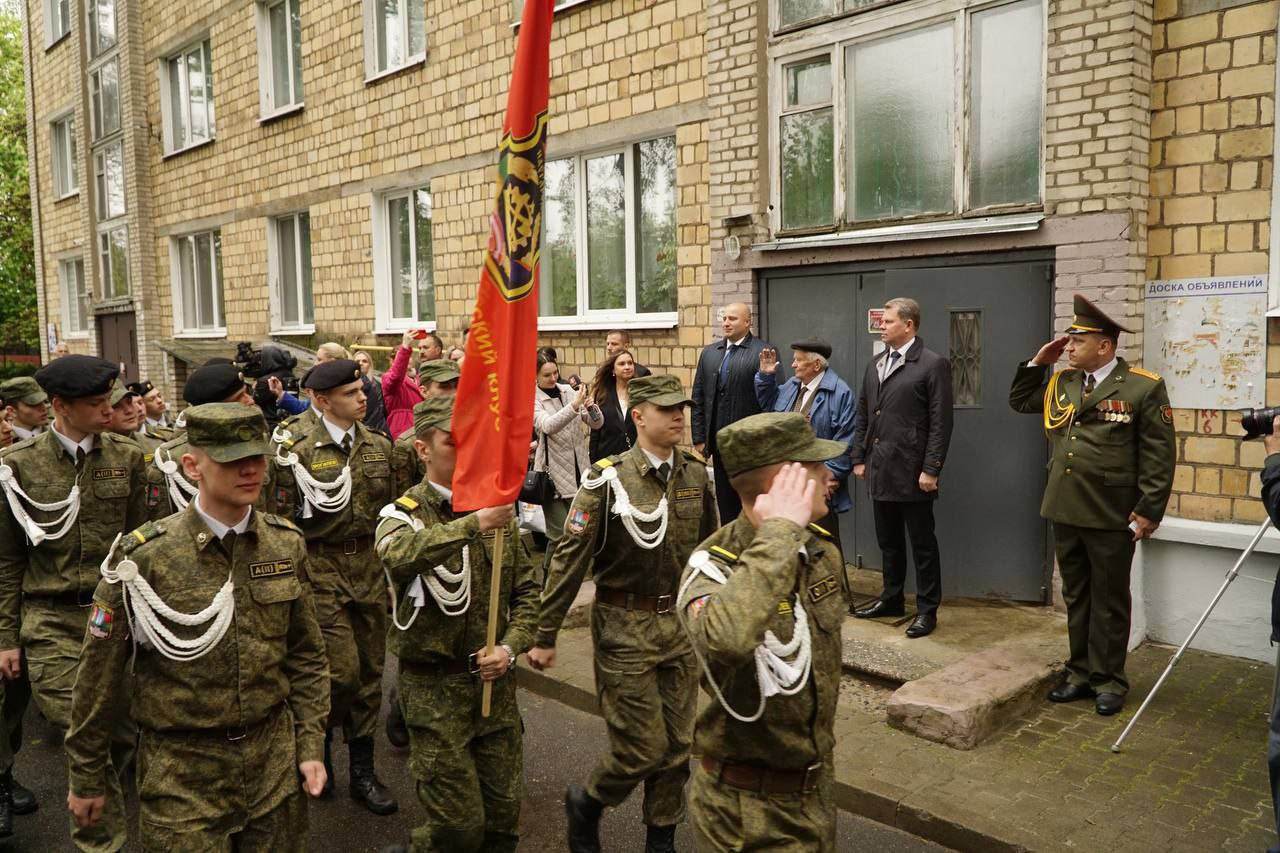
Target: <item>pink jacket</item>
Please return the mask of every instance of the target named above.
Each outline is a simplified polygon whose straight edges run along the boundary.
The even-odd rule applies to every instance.
[[[402,346],[398,348],[390,368],[383,374],[381,381],[386,412],[388,430],[393,439],[413,427],[413,407],[424,398],[417,383],[407,375],[411,352]]]

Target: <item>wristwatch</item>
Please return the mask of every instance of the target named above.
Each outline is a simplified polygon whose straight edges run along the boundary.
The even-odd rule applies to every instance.
[[[516,662],[516,656],[511,647],[506,644],[501,644],[500,646],[507,654],[509,658],[508,670],[514,667]]]

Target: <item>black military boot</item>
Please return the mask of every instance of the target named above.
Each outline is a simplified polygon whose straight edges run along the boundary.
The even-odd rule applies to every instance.
[[[13,803],[11,787],[11,774],[6,774],[0,777],[0,838],[5,838],[13,835]]]
[[[0,777],[0,784],[7,784],[11,793],[13,815],[25,815],[33,813],[38,810],[38,804],[33,792],[15,780],[12,775],[12,767]]]
[[[580,785],[570,785],[566,791],[565,806],[568,824],[568,846],[571,853],[602,853],[599,838],[599,821],[604,808],[603,804],[591,796]]]
[[[390,744],[397,749],[407,749],[410,744],[410,738],[406,723],[398,701],[391,701],[385,725],[386,736]]]
[[[334,785],[334,773],[331,754],[332,730],[326,729],[325,733],[323,762],[326,773],[326,780],[319,797],[321,799],[330,799],[333,797]]]
[[[350,780],[349,791],[352,798],[361,803],[372,813],[382,816],[389,815],[397,811],[398,803],[376,776],[374,766],[374,746],[372,737],[366,736],[352,739],[348,744],[350,765],[349,772]]]
[[[645,853],[676,853],[675,840],[676,826],[658,826],[646,825],[646,840]]]

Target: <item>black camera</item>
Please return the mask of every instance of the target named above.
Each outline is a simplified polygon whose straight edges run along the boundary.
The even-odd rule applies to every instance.
[[[1273,419],[1280,414],[1280,407],[1268,407],[1260,409],[1245,409],[1241,415],[1241,425],[1245,432],[1245,440],[1257,438],[1264,435],[1269,435],[1273,433]]]

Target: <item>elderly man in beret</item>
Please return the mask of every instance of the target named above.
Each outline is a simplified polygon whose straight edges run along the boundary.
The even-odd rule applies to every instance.
[[[72,692],[85,629],[85,608],[91,604],[101,565],[118,533],[138,527],[146,520],[143,453],[134,442],[109,432],[111,391],[119,375],[117,366],[95,356],[67,355],[42,368],[34,377],[51,399],[55,419],[51,430],[0,452],[0,467],[8,472],[0,481],[12,509],[0,526],[0,674],[10,680],[21,677],[26,659],[34,697],[47,720],[65,733],[72,724]],[[132,738],[122,729],[102,776],[110,800],[98,824],[72,828],[73,842],[82,849],[117,850],[126,842],[126,821],[118,772],[132,751]]]
[[[794,342],[791,346],[793,357],[791,365],[793,376],[780,386],[777,382],[778,356],[776,349],[767,346],[761,353],[759,369],[754,377],[757,400],[764,411],[786,412],[793,411],[804,414],[817,437],[850,444],[854,436],[857,399],[851,388],[828,364],[833,347],[821,337]],[[847,483],[852,469],[851,457],[846,453],[826,462],[834,477],[828,496],[830,513],[817,524],[829,531],[838,545],[840,540],[838,514],[847,512],[853,506]]]
[[[47,429],[49,414],[48,395],[32,376],[22,376],[9,379],[0,384],[0,398],[11,413],[14,442],[22,441],[40,434]]]

